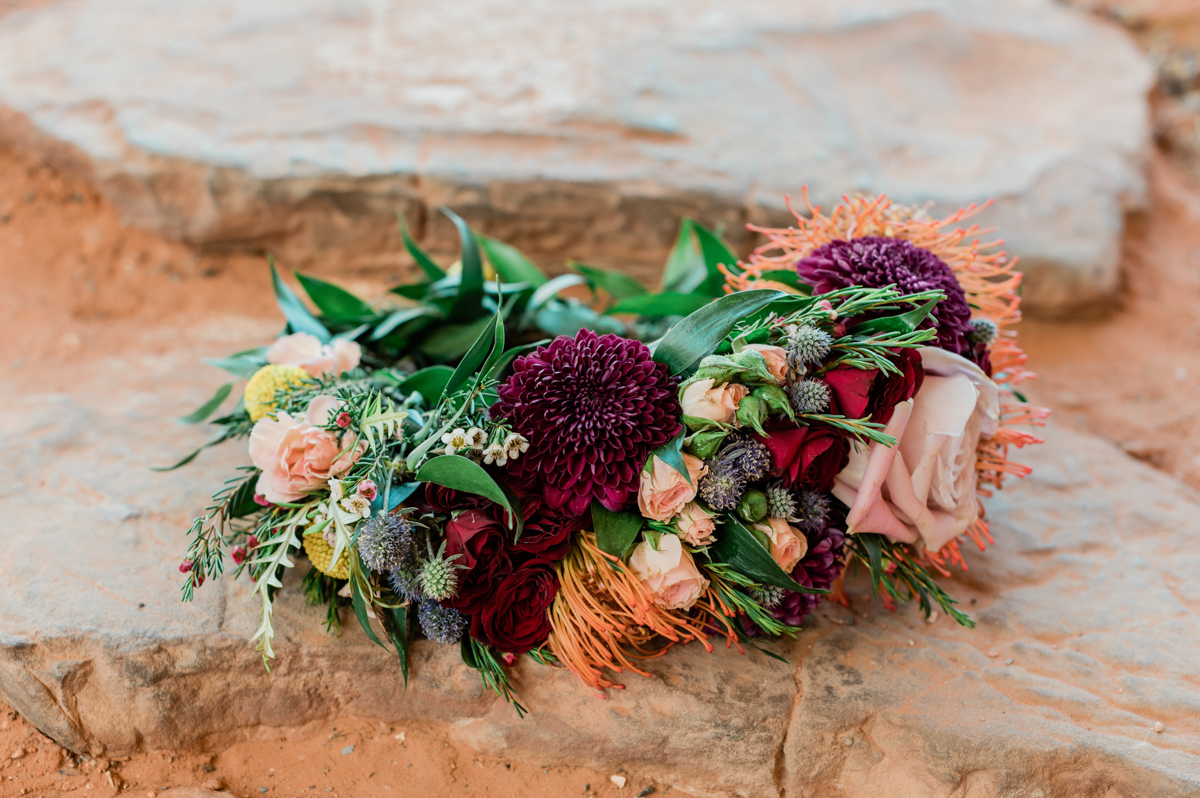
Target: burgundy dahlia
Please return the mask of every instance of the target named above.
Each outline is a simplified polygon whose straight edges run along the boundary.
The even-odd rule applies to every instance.
[[[504,418],[532,444],[519,459],[508,461],[507,470],[517,483],[531,488],[539,485],[549,506],[574,516],[583,515],[594,498],[613,511],[623,508],[638,488],[639,471],[651,451],[673,438],[680,428],[681,407],[678,399],[676,382],[665,365],[652,361],[650,350],[640,342],[582,329],[575,338],[560,336],[548,345],[516,360],[512,376],[498,388],[499,401],[491,407],[492,418]]]
[[[978,360],[973,342],[968,338],[972,332],[970,308],[963,290],[950,267],[933,253],[903,239],[871,236],[830,242],[815,250],[797,263],[797,274],[802,281],[812,286],[816,295],[851,286],[881,288],[894,285],[902,292],[911,293],[939,289],[947,296],[936,305],[930,317],[922,323],[921,328],[937,326],[936,346],[974,360]]]
[[[822,531],[808,534],[809,547],[805,556],[795,567],[791,574],[792,579],[801,585],[814,588],[829,589],[842,570],[841,556],[845,540],[845,533],[835,528],[827,527]],[[779,603],[768,611],[777,618],[790,625],[799,626],[803,617],[811,613],[820,603],[824,596],[804,593],[787,592]]]

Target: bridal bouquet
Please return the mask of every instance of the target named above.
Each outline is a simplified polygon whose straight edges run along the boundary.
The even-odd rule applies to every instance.
[[[369,303],[330,283],[297,273],[319,316],[270,268],[287,327],[273,344],[212,362],[246,381],[234,410],[216,419],[214,443],[245,437],[250,461],[191,526],[182,597],[223,572],[227,558],[253,581],[262,619],[255,638],[266,663],[274,656],[273,597],[302,553],[311,563],[302,585],[311,603],[325,605],[331,629],[349,607],[370,639],[395,648],[407,682],[409,645],[416,635],[461,647],[462,659],[519,709],[505,668],[520,654],[571,671],[596,692],[617,686],[610,677],[683,642],[758,647],[795,631],[825,596],[846,602],[839,585],[847,567],[862,568],[883,600],[916,599],[928,615],[936,607],[966,626],[974,625],[932,576],[964,563],[961,546],[968,538],[982,549],[991,541],[980,498],[1026,468],[1007,461],[1008,448],[1038,441],[1022,428],[1045,417],[1015,389],[1029,375],[1015,340],[1020,274],[978,227],[960,228],[975,206],[939,220],[881,197],[858,197],[825,214],[812,205],[787,229],[752,228],[767,240],[743,263],[712,232],[686,219],[656,294],[624,274],[576,264],[572,273],[549,278],[512,247],[474,233],[449,210],[461,238],[461,260],[444,270],[402,230],[405,245],[426,279],[392,289],[387,300]],[[232,381],[185,421],[200,422],[215,414],[238,384]]]

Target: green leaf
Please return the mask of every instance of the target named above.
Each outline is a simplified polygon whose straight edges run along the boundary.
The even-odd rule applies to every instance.
[[[201,406],[191,413],[179,419],[183,423],[193,424],[202,422],[210,416],[229,396],[235,383],[226,383],[217,389],[213,396]]]
[[[556,276],[537,288],[531,296],[525,310],[527,317],[539,309],[548,301],[567,288],[587,282],[581,275],[568,273]]]
[[[308,295],[324,316],[339,320],[357,320],[375,316],[375,312],[368,304],[343,288],[318,278],[306,275],[296,271],[295,275]]]
[[[506,335],[503,315],[499,310],[495,317],[495,332],[493,344],[487,359],[480,370],[475,384],[479,385],[490,376],[493,370],[504,355],[506,343],[505,339]]]
[[[472,375],[476,374],[494,349],[498,334],[497,326],[502,330],[502,323],[498,314],[486,319],[486,324],[452,373],[446,384],[441,399],[453,393],[463,386]]]
[[[869,335],[882,332],[898,332],[902,333],[914,331],[921,322],[930,314],[940,299],[934,299],[903,314],[869,320],[850,328],[848,332],[854,335]]]
[[[490,368],[493,377],[498,378],[504,371],[516,358],[534,350],[549,343],[551,339],[541,339],[541,340],[527,344],[507,349],[495,362]]]
[[[686,316],[698,310],[711,302],[712,298],[705,295],[697,294],[665,293],[656,294],[645,294],[624,299],[605,311],[608,314],[622,314],[627,313],[645,316]]]
[[[454,224],[458,230],[461,244],[461,279],[456,296],[448,314],[451,321],[459,323],[474,321],[481,313],[484,284],[481,256],[474,237],[465,221],[446,206],[442,211]]]
[[[272,255],[268,255],[268,259],[277,302],[287,321],[289,326],[293,332],[304,332],[314,335],[323,343],[328,343],[331,339],[331,334],[311,312],[279,275]]]
[[[434,306],[422,304],[416,307],[404,308],[394,311],[376,326],[370,337],[371,340],[379,340],[385,337],[402,324],[426,316],[440,316],[441,312]]]
[[[697,242],[694,230],[694,221],[685,217],[681,222],[677,237],[664,270],[662,286],[663,292],[674,292],[689,294],[697,289],[705,281],[707,274],[704,258]]]
[[[726,282],[725,276],[718,267],[723,264],[731,272],[736,274],[741,272],[737,265],[738,258],[715,234],[698,224],[693,223],[695,234],[699,242],[707,273],[706,279],[702,285],[702,290],[710,296],[722,296]]]
[[[476,239],[490,263],[503,280],[511,283],[526,282],[536,288],[546,283],[548,278],[541,269],[529,260],[516,248],[492,238],[476,233]]]
[[[257,503],[254,499],[259,471],[255,469],[236,491],[229,501],[229,513],[231,518],[243,518],[263,510],[262,506]]]
[[[172,465],[165,467],[151,467],[150,470],[157,472],[166,472],[175,470],[189,463],[193,460],[205,449],[220,444],[232,436],[226,431],[222,430],[215,435],[210,440],[187,455]]]
[[[435,281],[446,276],[444,271],[422,248],[418,246],[409,233],[403,213],[398,211],[397,216],[400,225],[402,238],[405,247],[409,254],[428,277],[430,281]]]
[[[393,438],[400,439],[403,421],[408,417],[408,413],[396,407],[393,401],[381,391],[375,391],[368,397],[358,423],[358,427],[362,435],[367,441],[372,452],[382,447]]]
[[[485,497],[506,509],[510,515],[510,529],[514,524],[516,518],[521,518],[519,508],[515,508],[505,493],[484,468],[466,457],[455,455],[441,455],[424,462],[414,477],[415,481],[428,482]]]
[[[204,363],[224,370],[233,375],[243,379],[248,378],[267,364],[265,358],[260,354],[252,356],[234,356],[223,358],[202,358]]]
[[[615,512],[607,509],[597,501],[593,501],[591,507],[591,515],[598,546],[606,553],[619,558],[623,556],[642,528],[644,520],[639,514],[625,511]]]
[[[409,673],[409,606],[402,606],[393,608],[377,608],[376,613],[395,648],[399,657],[406,691],[408,685]]]
[[[717,540],[710,550],[713,561],[726,563],[742,574],[760,583],[773,585],[796,592],[827,595],[829,591],[800,585],[784,572],[750,530],[745,527],[734,515],[726,515],[724,524],[717,536]]]
[[[879,595],[879,589],[881,581],[884,577],[882,550],[882,540],[880,535],[873,533],[859,533],[857,537],[868,554],[868,565],[870,572],[874,594],[877,599]]]
[[[738,320],[765,307],[774,301],[788,295],[780,291],[757,289],[723,296],[689,315],[673,327],[657,344],[654,351],[654,361],[667,364],[672,374],[680,374],[714,351]]]
[[[429,282],[419,282],[417,283],[407,284],[394,287],[390,289],[390,293],[394,293],[407,299],[417,301],[421,300],[425,297],[433,283]]]
[[[386,650],[386,646],[379,638],[371,627],[369,617],[367,613],[367,603],[360,588],[358,576],[361,576],[361,566],[358,562],[358,554],[351,549],[352,571],[350,580],[352,596],[352,603],[357,618],[368,638]],[[358,573],[355,573],[354,565],[357,565]]]
[[[800,281],[798,274],[792,270],[784,270],[768,270],[761,273],[761,278],[765,280],[769,280],[787,285],[792,288],[797,290],[806,295],[811,295],[812,291],[812,287]]]
[[[591,329],[599,334],[612,333],[623,336],[627,335],[627,330],[618,320],[598,314],[590,308],[574,302],[564,302],[554,306],[545,307],[536,314],[536,325],[543,331],[553,336],[564,335],[573,336],[583,329]]]
[[[672,440],[654,450],[647,460],[646,467],[650,467],[654,457],[657,457],[683,475],[689,486],[694,486],[684,460],[682,452],[685,430],[681,430]]]
[[[464,663],[469,667],[476,670],[483,670],[476,656],[469,633],[464,633],[460,640],[460,655]]]
[[[570,264],[584,276],[590,288],[594,291],[599,288],[604,290],[615,299],[620,300],[644,294],[648,291],[635,279],[621,272],[589,266],[579,263]]]
[[[419,344],[420,351],[434,359],[449,361],[462,357],[495,320],[492,316],[484,316],[471,323],[463,325],[452,324],[439,327]]]
[[[454,373],[454,369],[445,365],[435,365],[417,371],[404,380],[399,389],[406,393],[418,392],[430,403],[436,403],[444,393],[446,385]]]

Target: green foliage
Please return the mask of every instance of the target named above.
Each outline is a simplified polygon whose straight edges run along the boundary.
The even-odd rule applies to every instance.
[[[867,567],[875,594],[878,598],[881,586],[893,600],[902,601],[916,598],[925,616],[929,617],[935,604],[958,623],[968,628],[974,628],[976,622],[957,607],[957,602],[940,587],[925,568],[916,563],[906,551],[904,545],[893,542],[881,535],[866,533],[859,533],[847,536],[847,548],[853,560]]]
[[[511,529],[521,518],[520,510],[482,466],[465,457],[456,455],[442,455],[430,459],[423,464],[417,472],[415,477],[416,481],[431,483],[484,497],[507,509],[506,518]]]
[[[712,353],[733,328],[735,324],[747,314],[753,313],[788,295],[775,290],[753,290],[725,296],[710,303],[685,318],[672,328],[658,343],[654,350],[653,359],[668,366],[672,374],[681,374],[692,368],[703,358]]]
[[[288,323],[289,329],[293,332],[305,332],[313,335],[324,343],[328,343],[332,337],[330,332],[312,313],[286,283],[281,278],[275,266],[273,256],[268,255],[268,259],[277,302]]]
[[[639,283],[636,279],[622,272],[608,270],[577,263],[573,263],[574,268],[584,276],[589,287],[594,291],[601,289],[608,293],[613,299],[622,300],[646,294],[646,288]]]
[[[644,524],[644,518],[638,513],[623,511],[610,511],[594,499],[591,506],[591,518],[598,545],[601,550],[615,557],[621,558],[633,543]]]
[[[372,393],[367,400],[357,424],[359,430],[368,443],[370,450],[374,451],[386,444],[387,440],[400,437],[402,425],[408,414],[396,408],[392,400],[379,391]]]
[[[461,245],[461,275],[458,290],[450,307],[448,316],[451,322],[460,323],[470,322],[478,317],[481,311],[484,292],[484,281],[481,255],[475,238],[464,220],[448,208],[442,208],[442,212],[453,222],[459,233]]]
[[[345,289],[321,279],[303,274],[297,271],[295,275],[310,298],[324,316],[328,320],[357,322],[375,317],[375,311],[366,303]]]
[[[513,706],[519,717],[523,718],[527,710],[519,702],[508,675],[490,647],[474,639],[468,634],[463,634],[460,643],[460,654],[465,664],[479,672],[485,686],[503,698]]]
[[[779,567],[769,552],[748,528],[734,515],[725,515],[722,526],[718,531],[716,543],[709,550],[713,563],[724,563],[758,583],[773,585],[796,592],[827,595],[829,591],[801,586]]]
[[[435,281],[443,278],[447,275],[441,268],[411,237],[403,213],[398,211],[397,216],[401,231],[402,241],[407,251],[417,264],[425,273],[430,281]]]
[[[544,285],[548,280],[544,272],[515,248],[495,239],[476,234],[476,240],[498,275],[505,281],[511,283],[527,283],[535,288]]]
[[[190,414],[182,417],[179,420],[184,423],[192,424],[199,423],[207,419],[228,397],[232,390],[234,383],[226,383],[219,388],[210,399]]]
[[[681,430],[674,438],[651,452],[643,469],[648,470],[652,468],[653,458],[657,457],[681,474],[690,486],[694,487],[690,474],[683,459],[682,448],[685,434],[685,430]]]

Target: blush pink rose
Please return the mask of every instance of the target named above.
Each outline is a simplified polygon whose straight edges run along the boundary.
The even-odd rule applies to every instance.
[[[754,528],[764,533],[770,540],[770,552],[772,557],[785,573],[790,573],[807,552],[807,538],[797,529],[789,524],[784,519],[776,518],[770,518],[764,523],[754,524]]]
[[[644,541],[635,548],[629,560],[630,568],[657,605],[669,610],[689,610],[707,589],[709,583],[698,570],[690,553],[684,551],[678,537],[667,533],[659,539],[659,549],[654,549],[648,541]]]
[[[849,533],[881,533],[895,541],[917,543],[935,552],[963,532],[979,517],[979,503],[976,493],[976,463],[978,442],[996,434],[999,420],[998,388],[975,363],[939,348],[923,347],[920,351],[926,378],[913,398],[896,406],[885,432],[899,441],[893,449],[873,442],[869,447],[854,446],[847,467],[837,476],[832,493],[851,508],[846,521]]]
[[[716,387],[713,379],[696,380],[685,389],[681,398],[683,415],[710,420],[722,424],[735,424],[735,415],[740,402],[749,393],[745,385],[727,383]]]
[[[302,332],[280,337],[267,349],[266,358],[269,363],[276,364],[298,366],[312,377],[336,376],[357,366],[361,359],[361,347],[358,343],[342,339],[336,339],[330,344],[323,344],[316,336]]]
[[[652,457],[651,468],[642,471],[638,497],[639,509],[644,517],[659,521],[669,521],[689,502],[695,498],[699,479],[708,471],[702,460],[685,453],[683,459],[691,481],[690,485],[681,473],[657,456]]]
[[[683,507],[678,516],[676,524],[683,541],[693,546],[703,546],[712,543],[715,530],[715,520],[713,515],[697,502],[690,502]]]
[[[335,415],[342,402],[334,397],[323,395],[312,398],[302,417],[295,417],[283,411],[278,412],[276,418],[264,417],[256,423],[250,435],[249,452],[254,465],[262,471],[256,486],[256,493],[262,495],[270,503],[293,502],[326,485],[329,480],[347,472],[366,450],[366,441],[358,441],[347,451],[336,435],[321,428]]]
[[[769,371],[776,382],[781,384],[786,380],[789,368],[786,349],[777,346],[761,344],[750,344],[745,346],[744,350],[754,351],[763,356]]]

